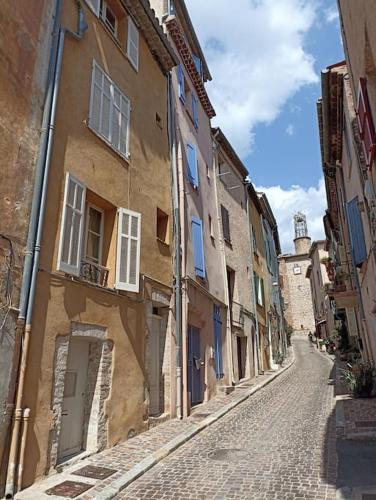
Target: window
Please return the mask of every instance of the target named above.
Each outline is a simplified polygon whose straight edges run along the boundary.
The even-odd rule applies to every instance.
[[[127,51],[127,55],[132,64],[136,70],[138,70],[139,64],[139,33],[137,28],[130,16],[128,19],[128,28]]]
[[[301,266],[298,264],[294,264],[293,267],[293,274],[296,275],[300,275],[301,273]]]
[[[192,217],[192,240],[194,261],[195,273],[198,277],[205,278],[205,264],[204,251],[203,234],[202,221],[196,217]]]
[[[198,129],[198,103],[197,99],[192,92],[192,117],[195,128]]]
[[[107,287],[108,270],[102,266],[102,259],[104,216],[103,210],[89,203],[86,212],[86,222],[84,226],[84,210],[86,198],[86,188],[84,184],[67,172],[65,188],[57,269],[66,273],[92,282]],[[139,286],[140,246],[141,214],[121,208],[118,211],[118,231],[116,257],[115,279],[116,283],[115,287],[119,289],[138,292]],[[80,257],[84,246],[84,260]]]
[[[164,243],[168,244],[168,215],[164,212],[161,209],[157,208],[157,226],[156,231],[157,235],[157,239],[163,242]]]
[[[117,255],[116,276],[115,280],[117,289],[125,290],[135,292],[139,292],[139,277],[140,255],[141,223],[141,214],[122,208],[118,209],[118,226],[117,249]]]
[[[258,305],[263,306],[264,306],[264,283],[263,279],[258,276],[256,272],[254,272],[254,284],[256,301]]]
[[[93,262],[98,264],[102,264],[103,231],[104,223],[104,211],[94,206],[89,204],[87,207],[86,216],[86,251],[85,255],[86,259]]]
[[[360,133],[367,166],[371,167],[374,157],[376,148],[375,139],[375,132],[369,102],[366,82],[366,78],[360,78],[359,80],[358,99],[356,112],[357,116]]]
[[[183,68],[181,64],[180,63],[177,67],[178,76],[178,80],[179,96],[180,100],[184,103],[185,103],[185,80],[184,75]]]
[[[257,245],[256,234],[255,229],[251,226],[252,239],[253,251],[255,253],[257,253]]]
[[[106,25],[115,37],[117,36],[117,26],[118,24],[116,16],[110,7],[105,1],[101,1],[100,10],[100,16]]]
[[[221,214],[222,222],[223,236],[225,241],[229,243],[231,243],[230,229],[229,217],[229,213],[227,209],[222,205],[221,206]]]
[[[94,60],[93,63],[91,97],[89,122],[89,126],[116,150],[123,156],[128,157],[129,153],[129,131],[130,109],[130,101],[118,88]]]
[[[195,145],[189,144],[187,144],[187,154],[188,172],[188,176],[189,180],[194,187],[198,189],[199,183],[198,170],[197,151]]]
[[[80,273],[81,256],[83,225],[86,189],[85,185],[68,173],[66,180],[62,220],[58,261],[58,270],[59,270],[78,277]]]
[[[352,250],[352,254],[355,266],[360,267],[363,262],[367,259],[367,253],[366,249],[363,225],[358,203],[358,197],[356,197],[347,203],[347,213],[351,244]]]

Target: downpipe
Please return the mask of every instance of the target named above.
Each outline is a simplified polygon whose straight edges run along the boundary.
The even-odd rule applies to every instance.
[[[175,299],[175,312],[176,316],[175,320],[176,350],[176,411],[177,419],[181,419],[183,415],[182,408],[182,358],[181,354],[182,340],[182,291],[181,268],[181,231],[180,220],[179,199],[178,176],[177,170],[176,147],[175,112],[173,104],[173,97],[171,77],[171,72],[168,75],[168,128],[170,147],[172,178],[173,219],[174,228],[175,272],[175,281],[174,285]]]
[[[61,76],[65,34],[67,33],[77,40],[81,40],[88,26],[85,20],[81,5],[78,0],[78,29],[77,33],[65,28],[60,28],[59,33],[56,58],[53,53],[51,58],[55,65],[51,98],[51,108],[49,113],[48,136],[45,151],[42,151],[40,157],[44,158],[42,186],[40,196],[36,234],[28,293],[24,292],[24,302],[22,306],[19,319],[23,319],[22,315],[26,314],[26,322],[21,350],[21,357],[17,390],[14,423],[11,436],[5,494],[5,500],[13,499],[15,492],[15,480],[17,465],[17,457],[21,458],[22,450],[22,467],[25,454],[28,424],[24,425],[24,429],[21,444],[21,450],[19,450],[19,438],[21,423],[21,418],[23,413],[22,406],[28,352],[32,328],[32,317],[33,313],[42,239],[44,218],[47,200],[48,182],[54,137],[57,105]],[[17,481],[18,488],[22,488],[22,468]],[[55,21],[60,15],[60,0],[57,5],[57,15]],[[30,415],[30,409],[27,413],[27,422]],[[48,106],[49,101],[45,104]]]

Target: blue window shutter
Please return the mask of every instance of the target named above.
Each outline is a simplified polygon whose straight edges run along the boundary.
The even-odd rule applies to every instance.
[[[197,130],[198,127],[198,102],[195,96],[192,93],[192,113],[194,125]]]
[[[196,148],[195,146],[191,144],[187,144],[187,152],[188,172],[188,176],[191,183],[194,187],[198,187],[199,183],[198,174],[197,159],[197,155]]]
[[[179,93],[179,97],[184,104],[185,102],[185,85],[183,69],[181,64],[179,64],[178,67],[178,75]]]
[[[352,251],[353,258],[355,266],[360,266],[367,258],[367,253],[366,249],[363,225],[361,216],[360,211],[358,205],[358,197],[356,197],[348,203],[347,208],[348,222],[349,228]]]
[[[205,278],[205,268],[204,249],[203,236],[202,221],[196,217],[192,217],[192,240],[194,259],[195,272],[197,276]]]
[[[213,324],[214,322],[214,338],[215,360],[215,370],[217,379],[221,379],[224,375],[223,370],[222,347],[222,328],[221,311],[220,306],[214,304]]]

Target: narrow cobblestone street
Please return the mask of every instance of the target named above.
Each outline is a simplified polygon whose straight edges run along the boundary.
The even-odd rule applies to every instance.
[[[234,498],[251,499],[334,499],[336,474],[334,404],[332,378],[332,360],[318,351],[305,337],[295,337],[294,342],[296,362],[289,370],[216,423],[201,433],[132,484],[116,498],[126,499],[157,498],[180,499],[230,499]]]

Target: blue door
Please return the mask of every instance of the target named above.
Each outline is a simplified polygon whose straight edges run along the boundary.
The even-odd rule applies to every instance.
[[[200,334],[199,329],[189,325],[188,334],[188,391],[191,396],[191,406],[203,402],[202,379],[202,364],[200,342]]]
[[[214,304],[213,324],[214,322],[214,338],[215,360],[215,366],[216,376],[218,380],[224,376],[223,370],[222,349],[222,328],[221,311],[220,306]]]

